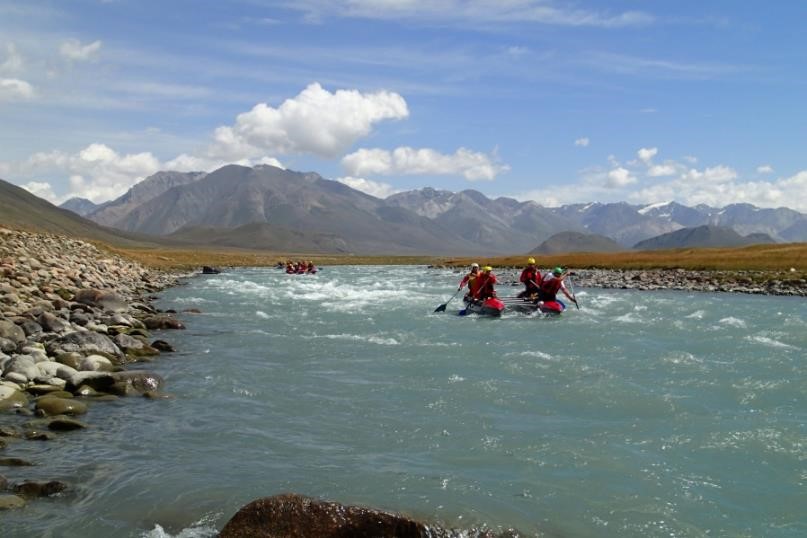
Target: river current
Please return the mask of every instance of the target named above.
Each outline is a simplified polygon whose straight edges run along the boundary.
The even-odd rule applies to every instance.
[[[91,429],[60,435],[57,441],[15,443],[14,455],[39,462],[36,467],[2,470],[8,478],[61,479],[72,487],[64,497],[32,501],[25,509],[0,514],[3,536],[148,537],[212,537],[241,506],[256,498],[286,492],[394,511],[453,528],[516,528],[525,536],[578,537],[807,537],[807,301],[801,298],[672,292],[646,292],[578,288],[579,306],[554,319],[506,313],[501,319],[456,316],[462,302],[454,299],[443,314],[432,312],[454,293],[461,274],[421,267],[333,266],[314,276],[288,276],[274,269],[246,269],[196,277],[160,295],[159,308],[199,309],[201,314],[180,313],[189,329],[160,334],[179,350],[139,367],[160,373],[173,400],[126,399],[93,405],[85,418]],[[518,288],[499,287],[499,295],[514,295]]]

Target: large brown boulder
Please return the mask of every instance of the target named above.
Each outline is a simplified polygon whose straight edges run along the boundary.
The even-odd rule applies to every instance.
[[[347,506],[332,502],[321,501],[294,494],[284,494],[256,500],[241,508],[227,523],[219,534],[219,538],[378,538],[437,538],[450,535],[403,516],[362,507]]]
[[[75,302],[100,308],[106,311],[118,312],[127,310],[128,306],[126,299],[121,295],[116,292],[107,290],[85,289],[81,289],[76,292],[74,299]]]

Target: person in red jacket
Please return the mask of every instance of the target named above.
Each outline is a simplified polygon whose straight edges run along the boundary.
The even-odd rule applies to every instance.
[[[492,272],[492,266],[485,266],[482,273],[478,278],[479,282],[477,291],[472,297],[477,300],[484,300],[491,297],[496,297],[496,293],[494,287],[497,281],[496,277]]]
[[[467,285],[469,290],[465,297],[468,298],[473,297],[478,290],[480,273],[478,263],[472,263],[470,272],[463,277],[459,284],[458,291]]]
[[[561,267],[555,267],[552,272],[548,273],[544,276],[540,286],[539,299],[544,302],[556,301],[558,292],[562,291],[565,296],[571,301],[576,303],[575,299],[568,291],[563,281],[568,274],[564,272]]]
[[[530,257],[527,261],[527,267],[521,272],[520,281],[525,285],[525,289],[517,295],[520,298],[527,298],[539,293],[540,287],[542,280],[542,276],[540,272],[536,267],[534,258]]]

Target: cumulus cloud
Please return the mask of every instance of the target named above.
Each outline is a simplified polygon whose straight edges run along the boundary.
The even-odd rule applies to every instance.
[[[59,151],[36,153],[23,162],[12,167],[17,174],[39,177],[55,174],[70,174],[71,195],[84,197],[97,202],[104,201],[119,196],[141,179],[160,170],[160,161],[149,152],[122,155],[104,144],[94,143],[73,154]],[[35,188],[43,189],[41,184]]]
[[[51,186],[48,182],[43,182],[31,181],[20,186],[36,196],[44,199],[56,204],[61,203],[54,192]]]
[[[101,41],[97,40],[84,46],[78,39],[70,39],[65,41],[60,45],[59,50],[60,54],[65,58],[72,61],[90,61],[96,59],[102,45]]]
[[[652,148],[640,148],[637,153],[639,159],[646,164],[649,164],[653,158],[658,154],[658,148],[654,147]]]
[[[317,83],[312,83],[297,96],[283,102],[279,107],[275,108],[263,103],[256,105],[253,109],[238,116],[234,125],[218,127],[213,134],[214,140],[205,153],[208,158],[230,161],[268,154],[280,155],[309,153],[314,155],[333,158],[343,153],[358,140],[370,134],[374,125],[384,120],[407,118],[409,113],[406,101],[398,93],[383,91],[372,93],[362,93],[357,90],[338,90],[332,93],[324,89]]]
[[[24,80],[9,78],[0,78],[0,102],[7,101],[14,101],[31,99],[34,95],[34,89],[32,85]]]
[[[499,163],[495,157],[463,148],[459,148],[455,153],[447,155],[430,148],[399,147],[391,151],[380,149],[361,149],[344,157],[341,162],[345,170],[352,176],[375,175],[448,175],[461,176],[470,181],[493,180],[498,174],[509,170],[509,166]]]
[[[399,191],[389,184],[356,177],[347,176],[345,177],[337,178],[338,181],[352,188],[373,196],[380,198],[385,198]]]
[[[668,164],[657,165],[653,165],[648,168],[648,175],[651,177],[674,176],[677,172],[677,168],[674,164],[666,163]]]
[[[585,147],[589,146],[591,140],[587,137],[583,137],[575,140],[574,145],[577,146],[581,147]]]
[[[631,184],[636,183],[637,179],[629,170],[623,167],[618,167],[608,172],[607,177],[607,186],[614,188],[621,188]]]
[[[756,171],[760,174],[768,174],[773,173],[774,170],[771,165],[761,165],[757,167]]]

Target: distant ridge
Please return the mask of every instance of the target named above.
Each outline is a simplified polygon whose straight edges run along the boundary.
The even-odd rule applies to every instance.
[[[551,237],[529,252],[533,254],[553,254],[577,252],[614,252],[626,250],[626,248],[610,238],[596,234],[586,234],[578,232],[568,231],[556,234]]]
[[[634,248],[638,250],[649,250],[683,248],[733,247],[764,243],[777,243],[774,239],[766,234],[758,233],[742,236],[730,227],[705,225],[696,227],[685,228],[645,240],[636,244]]]
[[[98,208],[99,206],[90,200],[78,197],[73,197],[62,203],[59,207],[73,212],[81,216],[86,216]]]

